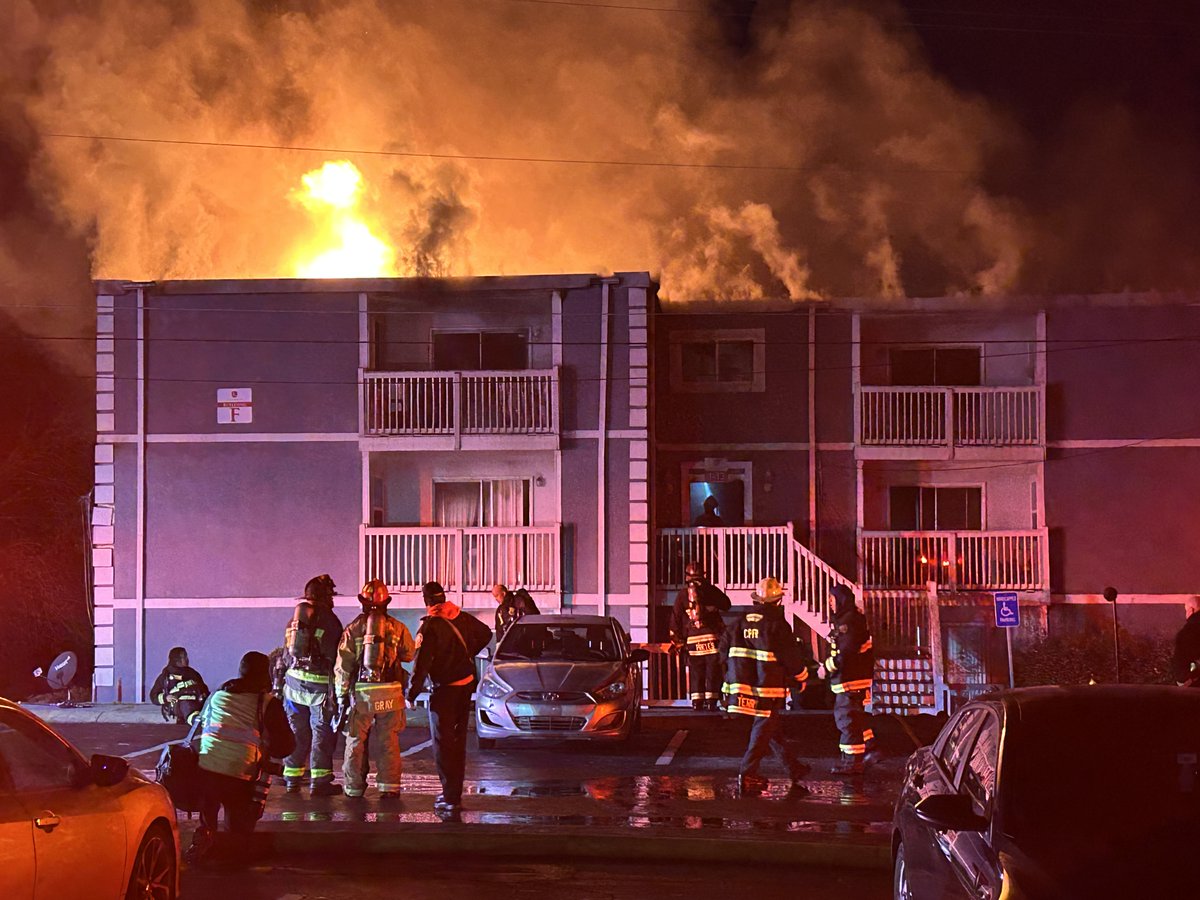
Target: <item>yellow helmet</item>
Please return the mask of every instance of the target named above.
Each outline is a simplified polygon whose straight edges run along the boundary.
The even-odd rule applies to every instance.
[[[390,594],[386,585],[381,579],[372,579],[363,585],[358,597],[365,610],[385,608],[390,601]]]

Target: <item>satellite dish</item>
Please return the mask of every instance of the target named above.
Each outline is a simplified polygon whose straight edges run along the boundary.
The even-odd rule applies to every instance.
[[[51,664],[45,676],[48,684],[51,689],[56,691],[64,689],[67,693],[67,698],[56,705],[66,708],[78,706],[72,700],[70,694],[70,685],[75,676],[78,666],[77,656],[72,652],[68,651],[60,654]]]

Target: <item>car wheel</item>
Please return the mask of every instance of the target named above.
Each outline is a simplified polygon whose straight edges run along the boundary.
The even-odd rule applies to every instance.
[[[125,900],[175,900],[177,880],[177,858],[173,841],[169,833],[164,828],[156,827],[150,830],[143,839],[136,855]]]
[[[909,882],[909,873],[904,846],[902,842],[897,846],[895,857],[893,885],[893,894],[894,900],[914,900],[914,895]]]
[[[493,738],[479,738],[478,741],[479,748],[482,750],[490,750],[495,749],[497,741]]]

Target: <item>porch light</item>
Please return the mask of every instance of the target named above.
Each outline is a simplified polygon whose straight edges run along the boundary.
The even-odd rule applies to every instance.
[[[928,558],[926,556],[922,555],[920,559],[921,564],[928,564],[929,562]]]

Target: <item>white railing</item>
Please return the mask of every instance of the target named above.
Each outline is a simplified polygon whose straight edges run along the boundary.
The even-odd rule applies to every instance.
[[[794,588],[787,603],[790,614],[798,618],[822,637],[826,637],[832,617],[830,592],[835,584],[842,584],[854,591],[857,599],[861,600],[861,593],[857,586],[802,544],[792,538],[795,580]]]
[[[691,528],[659,528],[656,537],[655,577],[657,588],[664,590],[677,590],[683,587],[685,566],[696,560],[702,564],[711,582],[722,590],[746,591],[753,590],[761,579],[768,576],[775,577],[787,588],[791,581],[791,526],[750,526],[745,527]]]
[[[559,547],[559,526],[542,527],[453,528],[431,527],[363,527],[362,548],[365,577],[383,579],[394,592],[419,592],[424,582],[438,580],[449,593],[488,592],[494,583],[503,583],[511,589],[523,587],[531,591],[558,592],[561,584],[561,567]]]
[[[859,444],[866,446],[947,447],[952,446],[1036,446],[1043,443],[1044,391],[1039,387],[918,387],[862,386],[860,396]]]
[[[863,532],[859,541],[860,581],[864,589],[885,590],[922,589],[930,580],[945,588],[972,590],[1045,590],[1048,582],[1048,546],[1046,529],[1019,531],[999,531]]]
[[[558,433],[558,369],[544,370],[469,372],[364,372],[362,390],[363,434],[382,436],[414,436],[480,434],[553,435]]]

